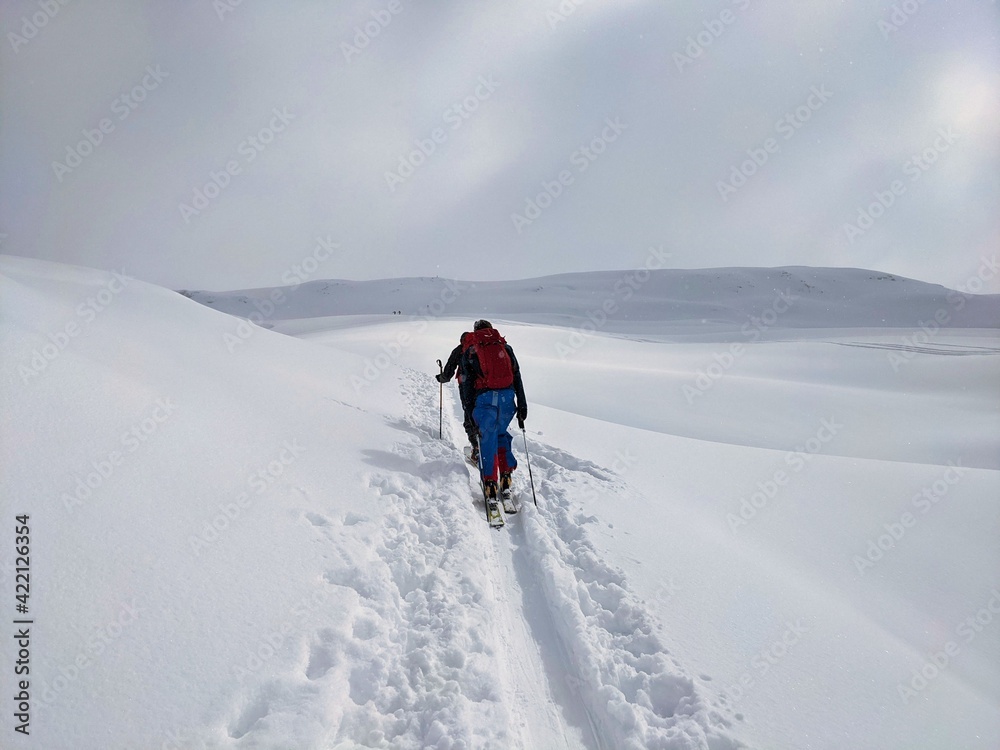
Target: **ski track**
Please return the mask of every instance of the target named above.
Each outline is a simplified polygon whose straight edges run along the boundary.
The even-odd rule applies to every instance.
[[[595,520],[573,504],[587,493],[615,501],[628,491],[611,471],[534,440],[529,443],[539,506],[532,505],[521,439],[513,444],[521,465],[514,479],[522,510],[499,531],[488,528],[476,471],[466,463],[460,449],[465,440],[456,398],[449,391],[444,440],[437,438],[438,393],[430,376],[406,368],[401,373],[410,413],[389,423],[404,434],[390,451],[364,451],[372,467],[368,485],[379,512],[372,518],[353,513],[337,514],[302,492],[307,505],[294,522],[309,524],[330,563],[320,582],[324,626],[299,638],[295,669],[263,682],[230,711],[225,748],[278,747],[289,732],[315,740],[301,747],[464,750],[521,748],[525,750],[734,750],[745,747],[729,735],[730,722],[667,651],[656,631],[656,620],[630,590],[622,572],[609,566],[590,540],[586,527]]]
[[[1000,348],[949,343],[945,342],[937,342],[933,345],[924,345],[884,342],[830,342],[838,345],[854,347],[893,350],[918,354],[926,354],[946,356],[987,356],[1000,354]]]
[[[568,718],[583,717],[582,747],[638,749],[642,748],[732,750],[743,746],[726,732],[731,723],[719,709],[712,708],[687,672],[671,657],[655,632],[656,620],[630,590],[622,572],[608,565],[590,540],[585,526],[598,520],[574,507],[573,499],[589,495],[618,502],[627,491],[611,470],[536,441],[529,445],[540,508],[536,512],[531,502],[522,441],[514,440],[520,464],[515,483],[523,511],[508,518],[503,531],[493,532],[499,583],[521,602],[507,607],[512,628],[535,633],[535,649],[525,644],[525,654],[546,646],[557,653],[549,654],[550,690]],[[479,492],[474,468],[470,472],[470,487]],[[452,425],[459,427],[457,406],[453,400]],[[552,747],[556,745],[539,743],[534,747]],[[550,673],[561,668],[561,676]]]
[[[619,502],[629,491],[611,472],[533,441],[530,445],[540,512],[524,517],[525,552],[541,584],[567,670],[566,679],[590,723],[598,746],[609,750],[628,749],[695,750],[733,750],[744,747],[727,732],[731,724],[721,709],[711,707],[692,677],[673,658],[656,632],[656,620],[629,588],[623,572],[608,565],[590,539],[586,527],[598,519],[583,512],[573,501],[588,496],[598,501]]]

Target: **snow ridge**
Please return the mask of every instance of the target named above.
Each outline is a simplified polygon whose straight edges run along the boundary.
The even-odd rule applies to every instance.
[[[602,502],[622,502],[626,490],[622,484],[592,465],[536,442],[530,448],[537,467],[536,480],[540,499],[539,513],[526,514],[524,532],[540,579],[551,604],[551,613],[569,663],[571,685],[583,703],[602,747],[632,750],[734,750],[745,747],[727,734],[730,721],[710,705],[694,681],[672,657],[656,632],[656,621],[644,605],[630,590],[623,572],[607,565],[588,537],[586,526],[597,520],[574,509],[574,499],[588,494]]]
[[[668,269],[582,272],[513,281],[460,281],[434,277],[386,279],[365,281],[315,280],[293,286],[218,292],[181,290],[184,295],[211,308],[246,318],[268,328],[285,321],[299,320],[289,332],[308,330],[308,319],[349,315],[400,315],[404,319],[423,321],[442,317],[488,317],[536,324],[634,334],[665,334],[685,338],[737,334],[740,341],[757,340],[780,319],[780,330],[794,329],[865,328],[919,328],[934,319],[950,328],[996,328],[1000,295],[968,293],[969,283],[959,283],[959,290],[863,269],[789,267],[767,268]],[[967,281],[980,280],[974,273]]]

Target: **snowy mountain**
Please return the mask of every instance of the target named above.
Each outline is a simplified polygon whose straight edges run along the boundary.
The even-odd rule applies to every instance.
[[[4,748],[659,748],[670,749],[996,748],[1000,730],[1000,593],[996,577],[1000,487],[1000,301],[870,272],[814,269],[656,271],[636,288],[617,274],[584,274],[478,285],[436,279],[303,283],[296,289],[187,294],[204,304],[121,275],[0,255],[3,508],[13,542],[13,517],[27,515],[30,561],[28,709],[30,737],[10,709],[0,721]],[[445,357],[474,317],[490,316],[519,354],[530,406],[527,433],[515,437],[519,457],[529,449],[538,508],[523,466],[515,483],[525,508],[498,533],[487,528],[476,481],[463,460],[460,406],[452,384],[444,387],[441,438],[436,359]],[[3,599],[14,602],[18,558],[6,540],[1,548]],[[22,648],[7,630],[0,649],[4,665],[15,664]]]
[[[284,274],[289,286],[228,292],[184,291],[184,295],[213,308],[265,324],[269,321],[346,315],[399,313],[405,316],[497,316],[509,320],[610,332],[641,333],[709,341],[735,336],[737,340],[770,338],[773,327],[787,337],[788,329],[839,328],[918,328],[922,325],[956,328],[996,327],[1000,322],[998,295],[978,295],[874,271],[855,269],[791,267],[781,268],[665,269],[663,252],[653,247],[644,267],[629,271],[572,273],[518,281],[479,282],[436,278],[408,278],[371,281],[308,280],[311,266],[297,267]],[[986,272],[996,275],[992,265]]]

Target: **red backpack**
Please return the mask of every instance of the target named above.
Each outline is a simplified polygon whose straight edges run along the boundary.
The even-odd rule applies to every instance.
[[[512,387],[514,380],[514,375],[510,357],[507,351],[505,338],[494,328],[484,328],[473,333],[474,341],[473,347],[478,359],[481,375],[476,378],[475,385],[476,390],[497,390]]]

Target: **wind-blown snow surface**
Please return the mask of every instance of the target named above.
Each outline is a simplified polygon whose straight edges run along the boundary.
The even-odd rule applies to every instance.
[[[670,327],[620,319],[617,336],[582,335],[534,320],[528,325],[495,319],[519,354],[530,402],[528,437],[539,508],[532,504],[519,435],[521,512],[500,533],[488,530],[460,449],[463,438],[453,386],[444,387],[443,439],[438,439],[438,388],[431,375],[470,321],[386,316],[299,319],[276,314],[266,321],[300,339],[246,324],[156,287],[79,268],[4,257],[0,262],[4,514],[32,514],[32,736],[14,735],[10,710],[0,722],[4,747],[85,748],[739,748],[995,748],[1000,737],[1000,584],[997,575],[1000,342],[978,317],[913,339],[918,330],[854,330],[837,316],[784,336],[777,320],[758,341],[731,326],[749,311],[733,300],[728,333],[714,343],[678,342],[690,319]],[[4,540],[3,598],[13,601],[10,545]],[[938,303],[959,314],[945,293],[910,309],[920,319]],[[996,298],[975,298],[976,315],[996,314]],[[13,661],[12,637],[0,638],[5,675]],[[589,298],[568,313],[578,322],[592,309]]]

